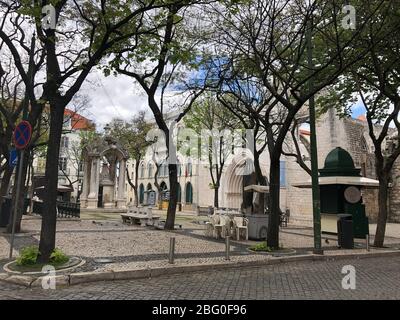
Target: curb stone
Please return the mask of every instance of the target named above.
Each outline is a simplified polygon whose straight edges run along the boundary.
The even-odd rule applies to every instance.
[[[364,253],[329,255],[322,255],[306,254],[294,256],[276,257],[253,261],[243,261],[216,263],[206,265],[202,264],[165,267],[160,267],[130,270],[114,270],[98,272],[87,272],[73,273],[69,275],[60,275],[56,276],[57,285],[73,285],[83,283],[101,281],[119,280],[152,278],[165,275],[223,269],[242,267],[253,267],[305,261],[331,261],[349,259],[357,259],[399,256],[400,250],[395,251],[377,252],[372,253],[368,252]],[[41,282],[43,277],[35,278],[27,276],[19,276],[0,273],[0,280],[30,287],[41,287]]]
[[[5,273],[0,273],[0,280],[4,280],[8,278],[9,276],[9,274]]]
[[[35,280],[35,278],[28,276],[14,275],[12,275],[5,279],[4,280],[6,281],[14,284],[21,285],[26,287],[30,287],[31,283]]]
[[[76,273],[70,274],[69,279],[69,284],[72,285],[82,283],[98,281],[114,280],[114,272],[112,271],[105,271],[101,272],[86,272]]]
[[[54,277],[56,285],[57,286],[68,286],[70,282],[70,276],[68,275],[59,275]],[[46,279],[46,276],[42,276],[37,278],[30,284],[30,287],[42,287],[42,282],[45,277]]]
[[[120,280],[131,279],[146,278],[150,278],[151,276],[151,271],[150,267],[145,269],[129,270],[113,271],[114,275],[114,279],[112,280]]]

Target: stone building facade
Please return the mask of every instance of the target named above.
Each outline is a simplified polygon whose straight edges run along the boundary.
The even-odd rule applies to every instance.
[[[374,153],[374,149],[368,134],[368,125],[363,116],[357,119],[349,118],[340,119],[332,109],[318,119],[316,125],[318,149],[318,160],[319,168],[323,167],[326,156],[334,148],[341,147],[349,152],[353,158],[356,167],[361,168],[361,174],[366,177],[376,179]],[[294,158],[281,156],[281,207],[282,211],[289,209],[291,213],[291,220],[304,224],[312,224],[312,201],[311,190],[294,187],[296,183],[303,182],[309,179],[308,175],[296,162]],[[180,156],[178,168],[179,201],[182,205],[182,210],[191,210],[195,211],[198,206],[204,207],[213,206],[214,190],[210,188],[211,180],[208,168],[203,164],[196,163],[195,159]],[[220,207],[235,208],[240,208],[243,195],[243,176],[236,174],[244,164],[244,160],[239,155],[233,155],[231,160],[224,170],[219,191]],[[154,178],[155,166],[149,155],[140,163],[139,174],[139,189],[143,192],[140,203],[145,204],[147,191],[152,190],[158,193],[154,186]],[[395,163],[390,193],[389,206],[390,210],[389,221],[400,222],[400,160]],[[367,214],[371,222],[375,222],[378,212],[378,191],[374,189],[364,189],[363,198],[366,205]],[[309,145],[309,131],[299,129],[298,134],[302,155],[306,164],[310,166],[308,149]],[[268,178],[269,162],[268,152],[264,151],[260,158],[261,167],[264,175]],[[159,173],[158,182],[164,186],[165,190],[169,190],[167,165]],[[134,201],[133,189],[128,186],[128,200]],[[132,162],[128,167],[133,178],[134,172]],[[291,144],[288,138],[287,145]]]
[[[342,147],[350,153],[354,161],[356,167],[361,168],[361,174],[366,177],[374,179],[378,179],[375,169],[375,164],[374,147],[369,136],[368,129],[368,125],[364,116],[361,116],[356,119],[352,118],[347,118],[341,119],[335,115],[335,110],[331,109],[319,119],[317,123],[317,131],[319,163],[319,167],[321,167],[325,158],[329,151],[336,147]],[[391,184],[389,195],[389,215],[388,220],[391,222],[400,222],[400,158],[395,163],[392,173]],[[371,222],[375,222],[378,214],[378,189],[365,189],[363,192],[363,198],[366,205],[367,214]],[[379,133],[379,126],[375,126],[376,132]],[[387,141],[384,141],[384,147],[387,146]]]

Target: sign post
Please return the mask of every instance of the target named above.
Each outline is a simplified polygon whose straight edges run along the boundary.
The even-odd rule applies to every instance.
[[[311,167],[312,189],[313,213],[314,248],[313,253],[322,255],[323,251],[321,243],[321,223],[320,200],[318,165],[318,157],[316,133],[315,99],[313,94],[309,100],[309,111],[310,133],[310,145]],[[308,66],[310,70],[310,74],[313,67],[312,36],[313,21],[311,17],[308,27],[306,37],[307,44]],[[309,89],[311,92],[314,87],[313,79],[312,75],[308,81]]]
[[[18,156],[17,151],[16,149],[12,149],[10,152],[9,161],[9,166],[12,168],[16,167],[16,166],[18,162]]]
[[[22,174],[24,157],[25,149],[28,145],[31,139],[32,131],[32,127],[28,121],[21,121],[16,127],[14,131],[13,136],[14,144],[16,149],[20,150],[19,165],[18,170],[18,174],[16,186],[16,196],[13,215],[12,226],[12,230],[10,244],[10,248],[9,259],[12,259],[14,243],[15,235],[15,228],[18,209],[17,203],[20,196],[22,180]]]

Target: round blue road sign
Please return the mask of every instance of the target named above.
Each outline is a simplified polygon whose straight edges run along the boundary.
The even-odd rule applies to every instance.
[[[29,122],[24,120],[19,123],[16,127],[14,131],[13,138],[15,147],[18,149],[24,149],[29,144],[31,137],[32,132],[32,128]]]

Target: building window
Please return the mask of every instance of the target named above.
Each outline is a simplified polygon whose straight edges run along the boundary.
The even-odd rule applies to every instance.
[[[182,166],[179,160],[177,160],[177,175],[180,176],[182,175]]]
[[[168,167],[166,163],[164,162],[163,162],[160,167],[159,170],[159,176],[162,177],[168,176]]]
[[[188,204],[192,204],[193,202],[193,190],[192,186],[190,182],[189,181],[186,185],[185,192],[185,202]]]
[[[186,178],[188,176],[192,176],[192,164],[190,160],[189,161],[186,166],[185,174]]]
[[[59,160],[59,170],[62,171],[66,171],[67,167],[67,158],[65,157],[60,157]]]
[[[181,188],[180,184],[178,184],[177,195],[177,202],[180,203],[181,201]]]
[[[69,145],[69,138],[66,136],[62,136],[61,139],[61,148],[68,149]]]
[[[286,165],[285,161],[280,161],[280,187],[282,188],[286,187]]]
[[[148,178],[151,178],[153,175],[153,166],[150,162],[148,165]]]
[[[140,178],[144,178],[145,172],[144,174],[145,168],[145,167],[143,163],[142,163],[140,167]]]

